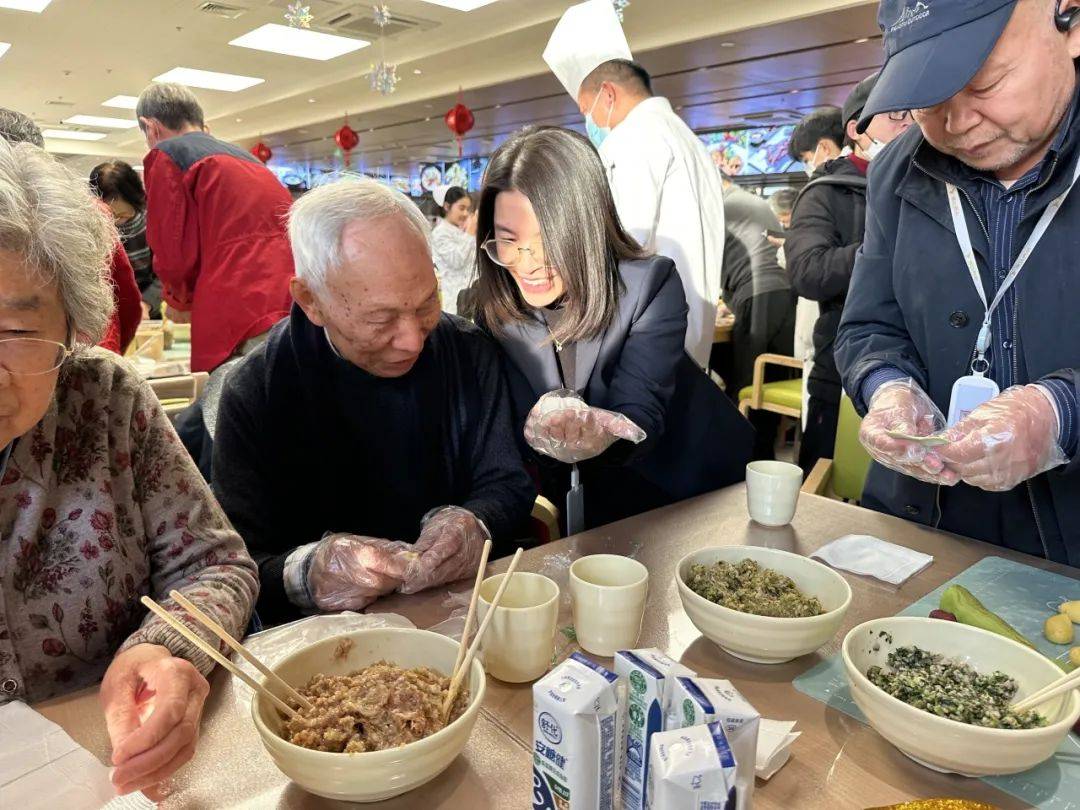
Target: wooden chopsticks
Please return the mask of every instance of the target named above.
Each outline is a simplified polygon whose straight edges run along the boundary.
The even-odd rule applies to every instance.
[[[192,603],[177,590],[172,590],[169,595],[176,603],[186,610],[189,614],[241,656],[267,678],[275,682],[289,693],[292,698],[309,711],[314,708],[313,704],[279,676],[267,667],[253,655],[238,641],[234,638],[217,622]]]
[[[219,652],[217,648],[209,643],[148,596],[143,596],[139,601],[154,613],[174,630],[251,688],[269,698],[284,712],[291,718],[298,716],[296,710],[267,688],[256,681]],[[213,624],[227,637],[226,631],[214,622]],[[193,612],[193,617],[203,625],[203,620]],[[217,635],[217,630],[204,624],[209,629]],[[174,590],[170,595],[175,599],[176,594]],[[267,671],[263,665],[259,664],[260,669]],[[233,644],[240,645],[229,637]],[[208,619],[202,612],[197,612]],[[186,604],[182,606],[189,610]]]
[[[464,658],[454,672],[442,708],[442,718],[445,723],[465,677],[469,671],[474,657],[510,581],[516,570],[522,554],[522,549],[518,548],[493,598],[489,609],[480,625]],[[470,619],[478,597],[478,593],[483,577],[484,568],[482,566],[478,572],[470,605]],[[460,650],[464,649],[469,626],[467,621],[463,634],[459,650],[459,659],[461,654]]]
[[[1057,679],[1041,689],[1010,707],[1013,712],[1018,714],[1028,711],[1045,702],[1064,693],[1080,688],[1080,668]]]

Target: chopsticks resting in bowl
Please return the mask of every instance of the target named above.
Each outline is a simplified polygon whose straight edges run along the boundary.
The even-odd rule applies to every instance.
[[[1014,704],[1010,707],[1013,712],[1018,713],[1025,712],[1051,699],[1080,687],[1080,668],[1052,682],[1046,686]]]
[[[478,568],[471,597],[457,657],[451,673],[451,679],[459,669],[466,652],[466,642],[473,623],[480,588],[485,576],[489,556],[492,546],[492,542],[489,537],[485,542]]]
[[[298,716],[296,710],[262,684],[259,683],[221,654],[217,648],[209,643],[148,596],[143,596],[139,601],[173,629],[216,662],[251,688],[269,698],[290,718]]]
[[[221,625],[191,602],[181,593],[174,589],[168,594],[174,601],[183,608],[197,621],[223,641],[268,679],[276,683],[303,707],[309,710],[314,708],[313,704],[283,679],[267,667],[252,654],[237,640],[230,635]]]
[[[465,656],[462,660],[460,650],[465,649],[466,638],[477,599],[480,586],[483,579],[485,557],[478,572],[470,605],[470,611],[459,649],[459,657],[460,663],[453,672],[450,684],[442,708],[442,718],[445,724],[465,676],[470,671],[472,662],[484,635],[502,599],[504,592],[517,568],[523,549],[518,548],[493,598],[489,609],[479,627]]]

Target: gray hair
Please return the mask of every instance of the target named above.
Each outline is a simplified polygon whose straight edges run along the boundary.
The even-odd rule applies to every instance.
[[[342,234],[347,225],[356,221],[371,222],[391,216],[402,217],[430,249],[430,227],[424,214],[407,196],[368,177],[349,175],[310,191],[293,204],[288,217],[288,230],[294,258],[296,274],[317,292],[325,292],[328,272],[343,265]]]
[[[44,148],[44,139],[40,129],[30,117],[20,112],[0,107],[0,137],[11,143],[30,143],[40,148]]]
[[[155,119],[170,130],[178,130],[187,124],[202,128],[205,124],[203,111],[195,94],[185,86],[173,83],[153,83],[143,90],[138,99],[135,112],[137,119]]]
[[[798,192],[794,188],[786,187],[776,191],[768,198],[768,202],[773,213],[778,216],[784,213],[790,213],[798,196]]]
[[[92,195],[87,183],[42,150],[28,143],[10,144],[0,138],[0,248],[22,257],[28,269],[46,283],[57,283],[64,310],[76,331],[96,344],[103,336],[114,306],[113,291],[107,275],[110,256],[117,243],[116,233],[106,210]]]

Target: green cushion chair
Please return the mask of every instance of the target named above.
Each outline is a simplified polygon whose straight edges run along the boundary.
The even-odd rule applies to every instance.
[[[835,498],[854,503],[860,501],[871,462],[871,458],[858,439],[861,420],[847,394],[842,396],[833,459],[820,459],[803,484],[803,491]]]

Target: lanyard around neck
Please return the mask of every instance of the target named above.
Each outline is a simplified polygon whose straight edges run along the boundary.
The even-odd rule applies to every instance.
[[[946,183],[946,187],[955,234],[971,278],[985,309],[985,316],[978,336],[972,370],[977,376],[983,376],[990,368],[985,356],[990,344],[992,315],[1006,295],[1051,224],[1069,194],[1080,178],[1080,160],[1074,168],[1072,180],[1067,188],[1057,197],[1052,200],[1043,212],[1027,242],[1000,286],[992,301],[988,301],[972,245],[959,192],[955,185]]]

